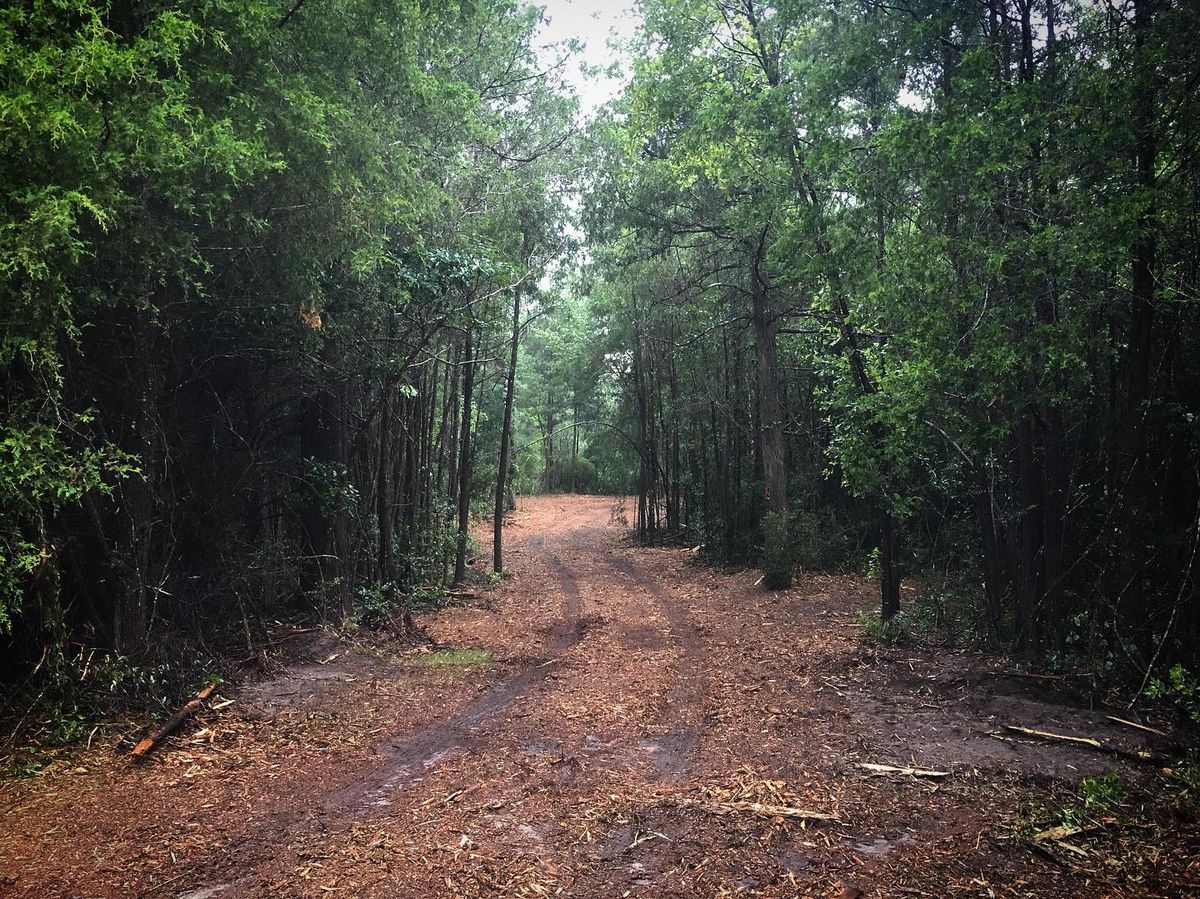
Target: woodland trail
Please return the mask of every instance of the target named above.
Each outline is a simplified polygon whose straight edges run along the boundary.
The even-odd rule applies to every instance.
[[[306,635],[283,672],[225,693],[234,703],[199,716],[139,767],[102,745],[42,778],[0,782],[0,896],[329,897],[544,896],[1185,895],[1198,879],[1196,833],[1174,830],[1128,843],[1118,822],[1112,842],[1079,855],[1020,836],[1030,802],[1049,807],[1071,801],[1081,777],[1119,770],[1132,790],[1158,773],[1082,747],[1003,739],[1003,724],[1094,736],[1132,750],[1147,743],[1052,682],[1013,676],[982,655],[865,644],[853,614],[876,603],[874,587],[863,578],[805,575],[790,592],[770,594],[755,585],[756,572],[723,573],[697,565],[685,549],[637,549],[624,545],[611,498],[552,496],[524,500],[509,530],[511,577],[465,606],[422,616],[421,623],[445,650],[430,653],[382,641]],[[861,762],[938,769],[944,777],[873,776]],[[809,810],[831,821],[758,814],[762,806]],[[1120,851],[1119,871],[1105,862]]]

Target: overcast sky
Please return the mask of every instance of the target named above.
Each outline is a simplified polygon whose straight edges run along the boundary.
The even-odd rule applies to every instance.
[[[626,74],[624,65],[621,77],[612,78],[601,75],[583,75],[581,65],[605,67],[619,58],[609,46],[609,37],[614,36],[619,40],[627,40],[634,34],[637,19],[632,0],[541,0],[548,21],[536,35],[534,43],[543,59],[550,61],[560,58],[565,48],[555,51],[551,44],[576,39],[585,45],[583,52],[568,61],[565,75],[580,97],[582,115],[589,118],[596,108],[611,99],[622,88]]]

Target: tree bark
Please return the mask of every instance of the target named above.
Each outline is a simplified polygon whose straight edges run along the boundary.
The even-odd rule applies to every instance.
[[[506,506],[506,490],[509,477],[511,435],[520,328],[521,287],[516,287],[514,291],[510,356],[510,362],[507,378],[501,436],[500,455],[497,477],[493,523],[493,571],[500,574],[503,570],[503,523]]]
[[[476,361],[474,357],[472,323],[467,328],[464,344],[462,411],[458,473],[458,538],[453,582],[456,586],[464,581],[466,574],[466,556],[469,528],[471,488],[472,440],[471,425]]]
[[[758,413],[760,427],[765,501],[769,511],[779,513],[787,510],[787,484],[782,425],[782,414],[780,401],[777,344],[777,324],[770,315],[766,286],[757,259],[752,276],[752,318],[757,359],[758,391]]]

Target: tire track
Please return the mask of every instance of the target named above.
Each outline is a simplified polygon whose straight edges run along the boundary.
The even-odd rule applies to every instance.
[[[541,684],[549,674],[549,663],[559,658],[582,638],[582,598],[577,578],[557,557],[545,550],[543,536],[537,535],[530,540],[530,551],[551,570],[562,594],[562,611],[550,634],[548,658],[502,678],[462,710],[415,733],[391,738],[374,751],[382,764],[330,792],[300,816],[286,806],[256,822],[246,822],[254,841],[233,842],[234,851],[222,855],[220,862],[201,861],[189,875],[177,878],[176,890],[194,891],[198,884],[205,884],[211,895],[245,895],[249,888],[263,882],[262,871],[299,834],[320,833],[324,839],[350,829],[364,810],[386,808],[392,804],[392,796],[420,780],[431,768],[452,755],[481,746],[484,740],[478,733],[481,726],[503,713],[523,695]],[[212,884],[233,869],[253,868],[230,882]]]
[[[665,732],[646,747],[653,750],[653,763],[659,779],[671,783],[681,781],[702,736],[703,706],[708,691],[704,666],[705,654],[703,640],[688,614],[659,581],[624,555],[613,553],[608,560],[614,569],[627,577],[652,598],[667,621],[671,638],[678,642],[680,653],[674,680],[666,701]]]

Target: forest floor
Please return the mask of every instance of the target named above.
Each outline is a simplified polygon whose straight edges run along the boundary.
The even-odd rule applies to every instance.
[[[1062,681],[1023,676],[998,659],[975,653],[877,646],[865,641],[855,613],[876,605],[874,585],[858,577],[805,575],[786,593],[768,593],[756,586],[757,572],[723,572],[696,564],[687,549],[638,549],[625,545],[609,498],[551,496],[524,500],[510,525],[508,563],[514,575],[467,604],[420,617],[438,649],[322,632],[296,636],[288,663],[273,677],[231,688],[138,766],[127,761],[128,745],[96,744],[39,777],[0,781],[0,896],[308,897],[563,896],[1179,896],[1200,894],[1200,832],[1173,805],[1164,764],[1004,729],[1006,725],[1096,738],[1107,751],[1163,750],[1165,739],[1110,720],[1131,713],[1091,706]],[[930,769],[941,776],[871,770],[863,764]]]

